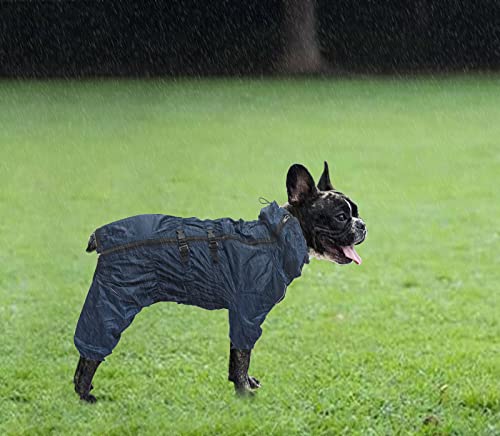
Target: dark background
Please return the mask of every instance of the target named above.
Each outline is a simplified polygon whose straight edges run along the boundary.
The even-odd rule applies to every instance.
[[[286,5],[285,0],[192,1],[138,2],[123,0],[106,2],[74,1],[1,1],[0,6],[0,75],[10,77],[104,76],[113,75],[136,76],[169,75],[273,74],[276,70],[276,63],[285,46],[282,29]],[[329,67],[327,73],[352,72],[385,73],[421,71],[453,71],[498,69],[500,65],[500,2],[492,0],[476,1],[441,0],[378,0],[318,0],[316,7],[316,36],[322,55]]]

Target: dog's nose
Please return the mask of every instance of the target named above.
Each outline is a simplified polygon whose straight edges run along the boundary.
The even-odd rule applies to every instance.
[[[363,230],[367,229],[366,228],[366,226],[363,220],[362,219],[358,219],[355,223],[355,225],[358,229]]]

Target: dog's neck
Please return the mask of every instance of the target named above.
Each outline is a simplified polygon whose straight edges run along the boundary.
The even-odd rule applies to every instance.
[[[306,241],[307,245],[310,250],[314,249],[313,244],[313,235],[311,230],[306,227],[304,218],[301,209],[297,207],[292,205],[287,202],[281,207],[288,211],[289,213],[297,219],[299,223],[304,237]]]
[[[319,259],[326,259],[323,255],[316,251],[313,243],[314,237],[312,230],[307,229],[303,215],[301,209],[288,203],[286,203],[280,207],[284,208],[286,210],[298,220],[309,251],[309,256]]]

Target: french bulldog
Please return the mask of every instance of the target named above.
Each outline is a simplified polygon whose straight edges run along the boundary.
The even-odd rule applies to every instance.
[[[261,386],[259,380],[248,374],[252,349],[262,332],[261,325],[272,308],[284,298],[287,286],[301,274],[302,267],[313,257],[344,265],[353,262],[361,265],[361,259],[354,247],[363,242],[367,234],[365,223],[359,216],[358,207],[349,197],[334,188],[330,179],[328,165],[326,161],[317,186],[308,170],[303,165],[295,164],[289,168],[286,179],[288,202],[280,207],[275,201],[261,210],[258,220],[247,221],[224,218],[209,220],[154,214],[131,217],[100,227],[90,237],[87,248],[88,252],[98,251],[98,262],[92,283],[79,318],[74,338],[80,357],[73,380],[76,392],[82,400],[92,403],[97,399],[89,392],[93,388],[92,381],[97,368],[117,344],[123,331],[131,324],[136,314],[143,308],[160,301],[168,301],[198,306],[207,309],[228,309],[230,348],[228,381],[233,382],[237,394],[251,395]]]

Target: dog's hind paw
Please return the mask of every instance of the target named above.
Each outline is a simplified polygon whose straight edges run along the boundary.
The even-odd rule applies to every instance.
[[[96,397],[91,394],[84,394],[86,395],[81,395],[80,398],[81,400],[89,403],[92,404],[96,403],[97,399]]]

